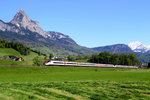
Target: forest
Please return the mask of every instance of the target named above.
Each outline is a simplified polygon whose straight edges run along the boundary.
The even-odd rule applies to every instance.
[[[98,54],[93,54],[89,60],[89,62],[96,63],[110,64],[119,65],[131,65],[132,66],[141,64],[140,63],[140,62],[136,57],[134,54],[128,54],[114,53],[106,52],[102,52]]]

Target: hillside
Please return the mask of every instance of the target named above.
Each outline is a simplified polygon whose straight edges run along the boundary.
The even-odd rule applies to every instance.
[[[20,62],[16,61],[10,60],[5,59],[7,60],[3,59],[0,59],[0,65],[33,65],[33,59],[38,56],[40,56],[38,54],[32,51],[31,50],[30,54],[25,56],[26,55],[21,55],[19,52],[14,49],[10,48],[0,48],[0,58],[8,55],[12,55],[17,57],[21,57],[25,60]],[[45,57],[41,55],[40,57],[44,58]]]
[[[21,57],[21,54],[17,51],[11,48],[0,48],[0,65],[22,65],[23,63],[24,62],[20,62],[14,61],[10,59],[8,59],[9,54],[10,55],[18,57]]]
[[[0,56],[11,55],[17,56],[21,56],[21,54],[17,51],[11,48],[0,48]]]
[[[31,49],[21,44],[13,42],[5,41],[7,40],[0,39],[0,48],[10,48],[14,49],[20,53],[20,54],[24,55],[28,55],[30,53]],[[10,52],[11,52],[11,51],[10,50]]]

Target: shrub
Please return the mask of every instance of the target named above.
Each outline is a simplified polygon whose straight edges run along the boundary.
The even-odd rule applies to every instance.
[[[43,60],[44,62],[43,58],[42,58],[38,56],[37,55],[34,59],[33,57],[33,65],[42,66],[43,64]]]

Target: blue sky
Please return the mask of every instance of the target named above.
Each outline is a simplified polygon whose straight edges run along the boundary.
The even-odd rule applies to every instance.
[[[150,0],[3,0],[2,2],[1,0],[0,13],[0,19],[6,22],[9,22],[17,12],[19,9],[23,9],[28,15],[31,19],[38,21],[43,29],[47,31],[56,31],[68,35],[72,38],[80,45],[90,47],[94,47],[115,44],[122,43],[127,44],[134,41],[139,41],[147,45],[148,43],[150,46]]]

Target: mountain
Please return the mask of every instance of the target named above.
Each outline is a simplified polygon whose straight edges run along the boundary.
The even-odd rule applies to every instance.
[[[96,52],[104,52],[105,51],[115,53],[130,53],[135,54],[138,59],[142,62],[150,62],[150,50],[148,50],[148,46],[146,46],[139,42],[133,42],[128,45],[122,44],[118,44],[105,46],[97,47],[91,49],[98,51]]]
[[[138,41],[134,41],[136,42],[132,42],[127,45],[135,52],[138,52],[145,53],[149,51],[150,49],[150,45],[145,45]]]
[[[83,47],[79,45],[71,38],[70,37],[59,32],[51,31],[45,31],[40,27],[38,22],[34,21],[28,17],[26,13],[22,10],[19,10],[12,20],[10,22],[6,23],[1,20],[0,21],[0,38],[10,41],[17,42],[25,45],[37,50],[37,49],[45,53],[54,53],[60,55],[68,55],[84,54],[93,53],[94,51],[88,48],[84,47]]]
[[[123,44],[116,44],[114,45],[104,46],[92,48],[92,49],[97,51],[100,52],[104,52],[104,51],[116,53],[133,53],[133,52],[127,45]]]

